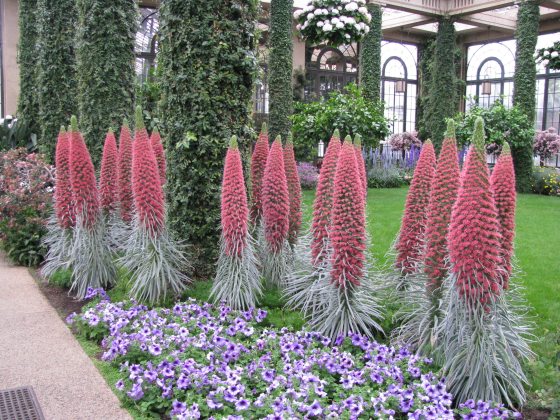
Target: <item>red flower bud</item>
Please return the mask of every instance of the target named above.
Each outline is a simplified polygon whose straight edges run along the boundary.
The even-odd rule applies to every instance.
[[[55,161],[56,165],[56,187],[54,195],[55,203],[55,211],[58,223],[61,228],[66,229],[73,227],[75,223],[75,212],[73,202],[73,196],[70,172],[70,141],[69,134],[62,128],[58,136]]]
[[[99,192],[101,204],[101,207],[105,212],[110,213],[116,208],[117,198],[117,163],[118,155],[116,141],[113,131],[109,130],[107,134],[104,146],[102,160],[99,187]]]
[[[292,139],[290,133],[283,151],[285,170],[288,186],[290,204],[289,223],[289,229],[288,240],[290,244],[294,245],[297,240],[302,220],[301,201],[301,186],[297,166],[295,159]]]
[[[133,208],[132,177],[132,144],[131,133],[127,123],[125,121],[121,128],[119,141],[120,141],[118,153],[118,191],[120,206],[120,213],[122,220],[128,223],[132,220]]]
[[[258,223],[263,214],[263,200],[262,196],[263,182],[263,178],[267,162],[269,151],[269,144],[268,133],[266,123],[263,123],[260,135],[255,146],[252,157],[251,174],[252,197],[251,204],[251,219],[254,224]]]
[[[158,166],[161,182],[162,185],[165,185],[166,181],[166,162],[165,153],[162,142],[160,134],[158,130],[155,128],[151,135],[150,142],[155,155]]]

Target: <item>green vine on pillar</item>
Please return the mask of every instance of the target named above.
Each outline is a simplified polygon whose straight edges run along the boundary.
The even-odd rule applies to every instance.
[[[363,90],[363,94],[366,99],[372,101],[380,101],[381,61],[382,22],[382,10],[380,6],[376,4],[368,4],[367,7],[372,17],[371,21],[369,25],[370,29],[369,33],[365,36],[361,43],[360,60],[360,84]]]

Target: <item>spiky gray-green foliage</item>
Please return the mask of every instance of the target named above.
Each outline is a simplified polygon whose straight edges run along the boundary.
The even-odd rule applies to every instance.
[[[22,120],[28,125],[30,132],[38,135],[40,134],[39,117],[38,87],[37,72],[38,68],[37,63],[38,46],[37,48],[38,35],[37,14],[37,0],[19,0],[19,30],[18,59],[20,82],[20,91],[17,110],[18,118]],[[58,129],[60,122],[57,122],[57,129]]]
[[[381,54],[382,26],[382,10],[380,6],[376,4],[368,4],[367,7],[372,17],[371,21],[369,25],[370,31],[366,34],[361,43],[360,58],[360,83],[363,90],[364,97],[371,101],[376,101],[380,100]]]
[[[290,117],[293,112],[292,69],[292,18],[293,0],[271,0],[270,23],[270,48],[268,70],[269,68],[269,128],[270,138],[274,139],[278,134],[286,139],[291,128],[291,122]]]
[[[536,66],[534,56],[539,28],[539,7],[538,2],[531,0],[525,0],[519,4],[517,19],[516,42],[516,53],[514,83],[513,103],[523,111],[532,123],[535,119]],[[521,192],[531,192],[533,161],[532,141],[528,141],[524,146],[512,147],[512,155],[515,167],[517,189]]]
[[[124,118],[132,116],[133,106],[135,73],[134,64],[135,57],[134,50],[138,11],[136,2],[131,0],[77,0],[78,23],[76,30],[76,47],[78,90],[78,102],[81,124],[85,140],[95,165],[100,161],[106,131],[109,126],[113,127],[118,131]]]
[[[425,110],[426,114],[425,121],[426,129],[438,154],[441,148],[446,128],[446,118],[452,118],[456,112],[458,104],[456,66],[456,58],[453,53],[456,49],[456,36],[453,21],[447,17],[442,17],[439,22],[434,52],[433,65],[432,78],[430,86],[430,96]]]
[[[76,95],[77,91],[74,41],[77,19],[75,7],[75,0],[60,0],[56,1],[44,0],[37,0],[37,16],[39,37],[38,42],[38,54],[36,58],[38,65],[38,96],[40,113],[39,119],[41,131],[39,149],[53,160],[60,123],[61,125],[70,119],[71,115],[77,113]]]
[[[257,64],[255,57],[256,41],[254,37],[258,6],[257,0],[208,0],[203,2],[192,0],[166,0],[161,6],[159,63],[162,95],[161,111],[163,137],[165,138],[168,163],[168,182],[166,186],[169,199],[169,215],[172,229],[192,246],[194,257],[200,264],[195,267],[198,273],[208,275],[213,269],[219,246],[220,228],[220,188],[226,139],[235,133],[241,140],[239,146],[243,154],[250,144],[250,103]]]
[[[47,232],[42,241],[47,251],[45,258],[45,262],[40,271],[43,276],[48,279],[56,272],[61,269],[67,269],[71,268],[71,254],[73,238],[73,234],[72,229],[65,229],[61,228],[56,217],[54,215],[48,220],[47,227]]]

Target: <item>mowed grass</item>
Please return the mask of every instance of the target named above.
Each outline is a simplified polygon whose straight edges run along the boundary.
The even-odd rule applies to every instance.
[[[535,340],[532,347],[537,356],[527,368],[532,390],[531,403],[537,406],[549,406],[560,399],[559,383],[560,375],[558,368],[560,353],[560,229],[560,198],[529,194],[519,194],[517,203],[515,251],[519,267],[523,274],[518,281],[524,288],[525,297],[530,308],[529,315],[535,326]],[[367,226],[373,245],[372,253],[380,266],[387,263],[386,255],[399,229],[408,188],[398,189],[370,189],[368,193],[367,210]],[[306,222],[310,220],[314,191],[304,191],[304,197]]]

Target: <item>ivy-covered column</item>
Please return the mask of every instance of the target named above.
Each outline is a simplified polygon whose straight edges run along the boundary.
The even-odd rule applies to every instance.
[[[40,132],[39,119],[39,107],[37,91],[37,54],[38,50],[37,45],[38,32],[37,23],[37,0],[19,0],[19,27],[18,60],[20,80],[20,91],[18,101],[17,117],[29,126],[31,132],[39,136]]]
[[[363,90],[364,97],[371,101],[375,101],[380,100],[381,61],[382,22],[382,10],[380,6],[376,4],[368,4],[367,8],[372,17],[370,24],[370,30],[361,42],[360,59],[360,83]]]
[[[168,176],[167,193],[169,200],[169,215],[172,226],[180,238],[191,244],[198,274],[207,275],[212,270],[219,246],[220,220],[220,189],[224,158],[229,138],[233,135],[238,135],[240,149],[248,149],[250,142],[250,102],[253,92],[256,67],[255,52],[256,45],[255,34],[258,5],[257,0],[165,0],[160,11],[160,51],[158,56],[162,94],[161,104],[163,137],[166,142]]]
[[[456,47],[456,36],[453,22],[450,18],[444,17],[439,20],[438,29],[434,54],[433,69],[430,95],[428,100],[426,114],[426,127],[438,154],[441,147],[446,129],[446,118],[452,117],[457,111],[457,90],[455,53]]]
[[[292,72],[292,18],[293,0],[271,0],[270,25],[270,48],[268,68],[269,74],[269,138],[275,139],[277,135],[281,135],[282,139],[286,139],[291,127],[290,117],[293,111]]]
[[[39,118],[41,127],[40,150],[54,161],[54,154],[60,126],[69,123],[71,115],[77,113],[76,95],[77,91],[76,74],[76,63],[74,49],[74,37],[77,20],[75,8],[75,0],[38,0],[37,7],[37,17],[39,29],[38,72],[38,93],[40,113]]]
[[[78,21],[76,39],[78,90],[78,98],[80,122],[87,146],[95,164],[100,161],[105,134],[110,126],[117,130],[125,117],[130,119],[133,114],[134,83],[135,77],[134,62],[135,58],[134,49],[138,13],[136,2],[132,0],[77,0]]]
[[[536,1],[526,0],[519,4],[517,20],[516,41],[516,53],[514,83],[513,103],[521,109],[527,116],[530,122],[535,122],[536,66],[534,57],[539,27],[539,7]],[[517,189],[522,192],[529,192],[531,188],[533,161],[532,143],[529,138],[524,144],[511,144],[516,176]]]

